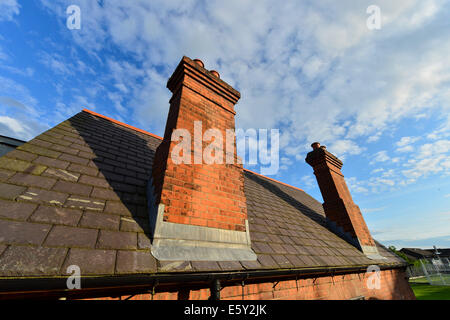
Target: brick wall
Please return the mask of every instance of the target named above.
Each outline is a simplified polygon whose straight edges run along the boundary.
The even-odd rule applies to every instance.
[[[397,269],[385,270],[380,272],[380,289],[368,289],[367,285],[368,277],[366,273],[358,273],[314,278],[286,280],[277,282],[267,282],[252,284],[248,284],[243,287],[241,285],[224,287],[221,291],[220,295],[222,300],[335,300],[346,300],[358,297],[363,297],[367,300],[375,299],[382,300],[392,300],[415,299],[414,294],[406,278],[404,271]],[[210,296],[210,289],[195,290],[178,292],[167,292],[157,293],[153,296],[153,300],[175,300],[179,299],[200,300],[207,300]],[[151,294],[142,294],[131,297],[130,300],[152,300]],[[101,298],[99,299],[114,300],[120,298]],[[129,296],[125,296],[120,299],[125,299]]]

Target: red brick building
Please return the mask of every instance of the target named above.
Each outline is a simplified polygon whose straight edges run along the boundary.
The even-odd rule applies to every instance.
[[[227,129],[234,129],[235,106],[241,94],[221,80],[218,72],[206,70],[202,62],[184,57],[167,83],[172,95],[165,133],[162,138],[87,110],[81,112],[0,158],[0,299],[26,297],[80,299],[384,299],[415,299],[405,275],[406,263],[373,239],[358,208],[353,202],[341,172],[342,162],[316,142],[305,160],[313,167],[324,201],[323,205],[299,189],[246,170],[236,161],[231,164],[174,164],[171,154],[177,143],[170,139],[175,128],[195,134],[197,120],[202,122],[201,134],[213,127],[226,136]],[[81,289],[68,289],[67,282],[73,271],[69,266],[78,266],[81,277]],[[226,154],[236,160],[236,143],[232,139]],[[205,147],[197,138],[190,142],[193,149]]]

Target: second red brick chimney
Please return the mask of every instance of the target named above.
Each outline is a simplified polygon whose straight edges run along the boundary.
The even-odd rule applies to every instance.
[[[152,210],[150,215],[153,232],[152,252],[158,260],[213,260],[217,261],[234,260],[256,260],[256,256],[251,249],[247,218],[246,198],[244,192],[244,182],[243,167],[237,161],[235,136],[228,136],[227,131],[235,129],[235,115],[234,106],[240,98],[240,93],[221,80],[218,72],[206,70],[202,61],[183,57],[167,84],[168,89],[173,93],[163,140],[156,152],[153,167],[153,180],[149,185],[149,205]],[[223,141],[214,136],[214,141],[222,145],[223,153],[217,162],[209,164],[203,156],[203,151],[213,140],[210,136],[205,142],[204,134],[210,128],[223,137]],[[182,141],[173,141],[173,134],[180,131],[189,133],[191,137],[185,141],[190,147],[192,154],[184,154],[192,163],[174,163],[172,152],[178,153],[176,146]]]
[[[320,143],[316,142],[312,144],[313,151],[307,153],[306,162],[313,167],[316,178],[324,201],[323,206],[327,219],[328,225],[335,231],[345,238],[369,257],[377,259],[381,259],[374,241],[369,231],[359,208],[354,202],[348,188],[341,170],[343,163],[335,156],[326,150],[326,146],[320,146]]]

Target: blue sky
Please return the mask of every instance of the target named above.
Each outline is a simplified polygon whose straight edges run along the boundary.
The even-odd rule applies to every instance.
[[[237,128],[280,129],[280,171],[272,177],[303,189],[322,201],[312,170],[304,160],[312,142],[319,141],[344,161],[343,173],[374,237],[386,245],[401,247],[450,247],[450,58],[450,1],[284,1],[282,6],[273,1],[205,1],[33,0],[0,0],[0,134],[28,140],[83,109],[87,108],[159,135],[163,133],[170,94],[164,85],[183,55],[204,60],[206,68],[218,70],[222,78],[241,92],[242,97],[237,106]],[[66,8],[73,3],[81,8],[81,30],[68,30]],[[366,25],[368,5],[379,5],[381,12],[381,30],[369,30]]]

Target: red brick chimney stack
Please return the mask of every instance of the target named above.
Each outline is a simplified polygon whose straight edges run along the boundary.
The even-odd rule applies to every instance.
[[[330,226],[350,239],[352,243],[368,256],[379,258],[379,254],[374,241],[369,231],[359,208],[353,201],[341,170],[343,163],[335,156],[326,150],[326,146],[322,146],[317,141],[312,144],[313,151],[309,152],[306,158],[306,162],[313,167],[316,178],[322,195],[324,200],[323,207]]]
[[[153,167],[153,206],[157,209],[150,215],[154,215],[155,239],[176,238],[181,241],[186,241],[181,234],[196,235],[191,246],[196,247],[199,241],[203,244],[208,241],[217,242],[225,242],[242,245],[254,255],[249,247],[246,199],[244,192],[244,178],[242,165],[237,163],[236,140],[224,142],[227,136],[227,129],[235,130],[235,114],[234,107],[240,98],[240,93],[223,81],[217,71],[209,71],[204,68],[204,63],[198,59],[193,60],[184,56],[166,85],[173,95],[170,101],[170,107],[163,140],[156,152]],[[175,129],[183,129],[191,133],[192,164],[175,164],[171,157],[172,150],[179,142],[170,140]],[[216,129],[223,135],[223,163],[206,164],[201,153],[211,142],[200,139],[207,129]],[[234,163],[230,165],[226,159],[225,152],[233,153]],[[196,256],[195,251],[189,259],[207,260],[209,255]],[[251,261],[255,256],[239,257]],[[200,150],[200,156],[193,154]],[[167,244],[165,239],[160,246]],[[231,260],[237,256],[232,254]]]

